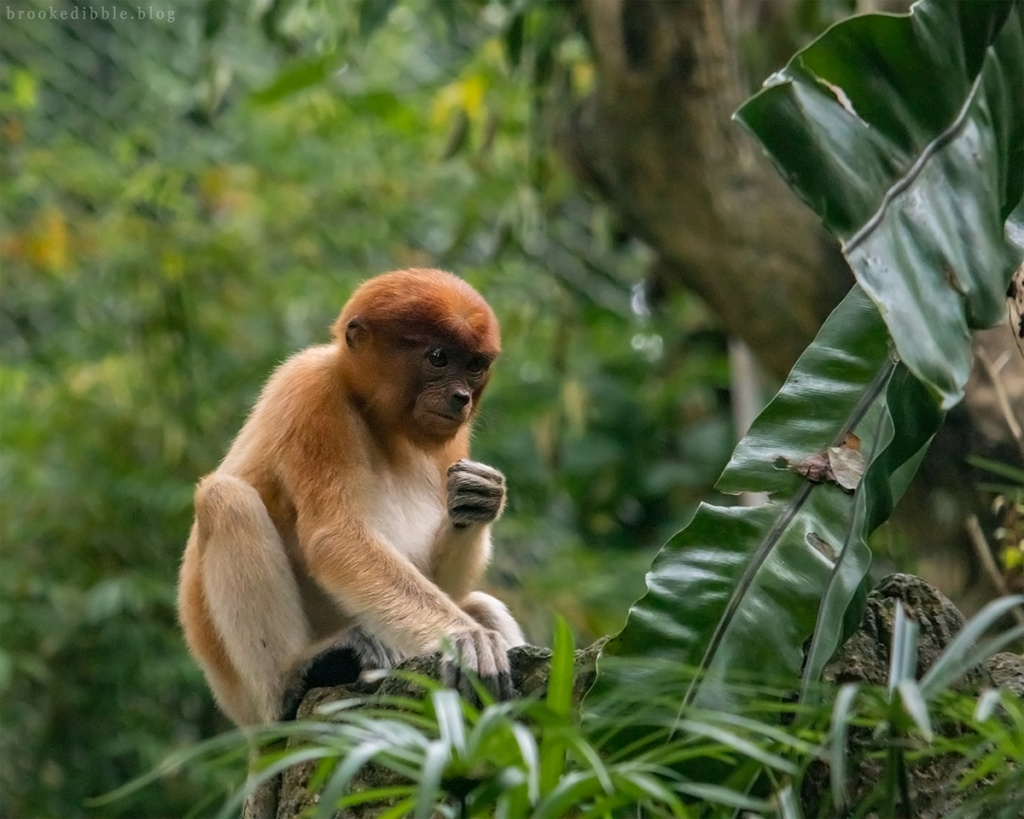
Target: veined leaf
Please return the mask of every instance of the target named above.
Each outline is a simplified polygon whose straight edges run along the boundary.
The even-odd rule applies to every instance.
[[[1004,223],[1020,202],[1024,181],[1024,8],[1013,0],[946,0],[916,3],[910,15],[871,15],[852,18],[830,29],[769,80],[765,89],[742,106],[736,117],[756,135],[788,181],[839,239],[857,280],[880,309],[902,360],[949,407],[959,402],[971,368],[970,329],[990,326],[1003,318],[1006,286],[1023,256],[1017,238],[1004,235]]]
[[[901,363],[888,382],[883,412],[878,413],[872,439],[875,452],[855,495],[846,537],[827,585],[804,666],[801,699],[805,701],[818,690],[815,685],[829,660],[842,641],[845,632],[849,632],[859,621],[863,611],[863,599],[857,600],[858,593],[862,592],[871,558],[866,537],[887,518],[907,487],[927,449],[932,436],[942,422],[943,415],[920,382]]]
[[[771,493],[771,503],[757,508],[701,506],[687,528],[671,539],[656,559],[648,578],[648,594],[634,605],[624,630],[604,648],[604,655],[670,660],[679,666],[685,701],[720,710],[738,710],[743,694],[723,683],[728,673],[746,669],[766,679],[798,680],[804,660],[803,645],[814,629],[824,597],[829,607],[822,614],[836,635],[818,654],[827,658],[838,643],[841,619],[868,569],[867,533],[887,517],[895,499],[907,484],[902,468],[914,459],[939,425],[942,416],[925,390],[892,355],[885,326],[871,302],[856,285],[797,363],[781,392],[757,419],[720,479],[719,488],[729,492],[762,491]],[[814,483],[793,470],[793,465],[844,440],[851,433],[855,434],[867,459],[867,472],[853,495],[833,482]],[[600,668],[595,694],[619,684],[643,685],[650,663],[616,664]]]

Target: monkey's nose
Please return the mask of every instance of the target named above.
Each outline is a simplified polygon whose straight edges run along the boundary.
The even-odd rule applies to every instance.
[[[469,403],[471,399],[471,394],[468,390],[454,390],[450,396],[450,404],[453,410],[458,411],[462,411]]]

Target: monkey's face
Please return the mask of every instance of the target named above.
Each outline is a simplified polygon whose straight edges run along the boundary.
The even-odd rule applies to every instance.
[[[471,333],[468,341],[455,330],[443,327],[439,330],[427,322],[399,328],[376,325],[359,316],[350,318],[339,341],[346,346],[342,370],[345,387],[375,429],[381,434],[406,437],[418,445],[429,447],[446,444],[470,421],[489,378],[490,367],[497,354],[497,341],[484,333],[480,347]]]
[[[455,435],[461,427],[471,419],[482,391],[488,380],[491,361],[487,356],[437,342],[429,342],[418,346],[411,354],[415,359],[409,371],[416,374],[413,388],[415,396],[412,412],[412,420],[418,431],[427,438],[438,441],[446,441]]]

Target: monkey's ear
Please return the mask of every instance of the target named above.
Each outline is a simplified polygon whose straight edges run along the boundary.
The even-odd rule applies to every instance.
[[[345,338],[347,343],[350,348],[354,348],[365,341],[369,334],[369,331],[361,317],[357,316],[350,320],[345,328]]]

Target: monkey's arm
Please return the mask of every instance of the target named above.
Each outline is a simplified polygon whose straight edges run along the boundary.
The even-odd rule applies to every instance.
[[[358,524],[346,523],[324,523],[308,534],[304,534],[300,512],[299,533],[311,575],[333,598],[369,632],[404,655],[418,655],[438,650],[441,636],[476,627],[475,622],[447,595],[426,577],[405,557]]]
[[[366,631],[400,653],[411,656],[433,653],[447,646],[442,667],[442,682],[470,698],[476,697],[471,679],[462,673],[464,669],[479,677],[485,686],[497,699],[509,699],[513,692],[507,652],[515,643],[506,635],[518,633],[518,626],[500,603],[486,595],[474,592],[466,597],[478,607],[484,598],[495,605],[484,603],[481,617],[463,609],[405,558],[368,534],[328,528],[319,531],[312,536],[307,557],[312,575]],[[504,626],[506,619],[512,627]]]
[[[505,478],[499,471],[484,464],[463,459],[450,466],[447,475],[447,519],[439,526],[432,556],[431,575],[442,589],[458,602],[461,608],[486,628],[497,631],[504,637],[510,648],[525,643],[521,630],[503,603],[487,594],[475,590],[486,567],[491,551],[490,524],[500,516],[505,502]]]
[[[491,553],[490,524],[500,516],[505,502],[505,479],[502,473],[482,463],[461,459],[447,470],[447,515],[438,528],[432,552],[430,575],[440,587],[455,600],[461,602],[477,585],[485,569]]]
[[[443,589],[455,599],[466,613],[483,626],[500,653],[496,675],[484,680],[485,686],[500,699],[510,698],[513,691],[507,657],[507,650],[525,642],[521,629],[502,602],[482,591],[474,591],[485,570],[491,551],[490,524],[500,516],[505,503],[505,478],[499,471],[479,462],[463,459],[450,466],[447,473],[447,518],[439,525],[432,554],[431,575]],[[471,664],[464,662],[467,652],[471,656],[476,647],[454,644],[454,648],[464,661],[460,667],[459,658],[447,657],[442,670],[442,678],[446,684],[464,691],[472,687],[472,683],[461,674],[461,667]]]

